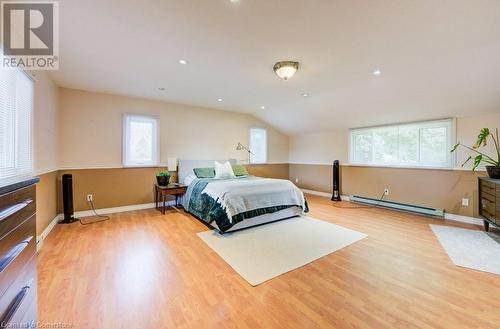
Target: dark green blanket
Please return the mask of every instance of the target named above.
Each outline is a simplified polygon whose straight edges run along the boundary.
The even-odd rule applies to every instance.
[[[283,205],[250,210],[233,216],[232,221],[230,221],[225,211],[219,203],[211,197],[202,193],[206,186],[211,181],[208,179],[200,179],[193,188],[188,205],[188,211],[209,224],[215,221],[221,232],[227,231],[229,229],[237,223],[247,219],[255,217],[260,215],[267,214],[282,210],[288,208],[301,205]],[[308,212],[307,200],[304,211]]]

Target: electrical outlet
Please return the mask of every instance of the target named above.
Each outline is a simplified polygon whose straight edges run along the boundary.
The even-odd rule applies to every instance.
[[[295,178],[295,183],[298,183],[299,181],[299,179],[297,178]]]
[[[469,198],[462,198],[462,206],[464,207],[468,207],[469,205]]]
[[[87,194],[87,198],[86,198],[88,202],[94,201],[93,200],[93,194]]]
[[[388,196],[389,194],[389,189],[385,188],[387,189],[384,189],[384,196]]]

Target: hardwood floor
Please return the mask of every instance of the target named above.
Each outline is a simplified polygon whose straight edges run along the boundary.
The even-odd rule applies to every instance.
[[[66,323],[78,328],[361,328],[500,328],[500,276],[454,266],[429,228],[430,223],[476,228],[472,226],[438,221],[428,218],[380,209],[339,209],[327,199],[308,195],[312,217],[329,221],[368,234],[369,237],[307,265],[255,287],[250,286],[194,234],[208,229],[191,215],[173,212],[164,215],[153,209],[112,215],[111,221],[85,226],[77,223],[57,226],[45,241],[38,258],[39,278],[39,320],[48,323]]]

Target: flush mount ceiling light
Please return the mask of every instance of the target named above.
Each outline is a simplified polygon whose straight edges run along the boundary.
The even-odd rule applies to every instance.
[[[298,62],[290,61],[280,61],[275,64],[273,68],[274,71],[278,77],[284,80],[287,80],[291,78],[295,74],[299,67],[299,63]]]
[[[158,90],[160,91],[164,91],[167,90],[163,87],[159,87]]]
[[[377,76],[381,74],[383,72],[379,69],[375,69],[372,73],[373,75]]]
[[[263,110],[265,109],[265,106],[263,106],[259,107]]]
[[[224,100],[222,98],[218,98],[217,100],[218,102],[222,102]]]
[[[185,65],[189,62],[188,61],[184,59],[180,59],[179,62],[180,64]]]
[[[301,95],[303,97],[307,97],[310,95],[308,93],[302,92]]]

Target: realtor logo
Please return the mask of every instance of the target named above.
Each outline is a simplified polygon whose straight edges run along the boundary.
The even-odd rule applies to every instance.
[[[29,70],[58,70],[58,1],[1,1],[1,16],[2,20],[1,31],[3,53],[2,60],[2,68],[6,69],[13,68],[19,68]]]

